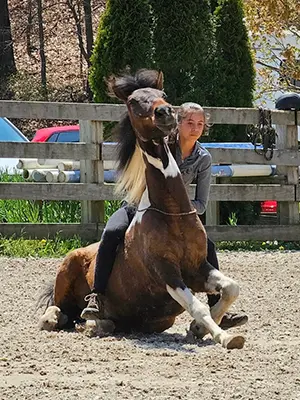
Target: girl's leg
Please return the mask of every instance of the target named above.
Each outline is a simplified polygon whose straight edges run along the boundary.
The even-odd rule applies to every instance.
[[[92,291],[85,299],[88,303],[81,313],[81,318],[88,320],[93,319],[98,319],[102,308],[101,299],[105,294],[105,293],[109,278],[111,274],[115,260],[118,246],[124,239],[125,233],[134,215],[131,208],[125,206],[116,211],[109,219],[103,232],[97,255],[95,268],[94,283]]]
[[[218,270],[219,270],[219,265],[216,252],[216,247],[214,242],[208,238],[207,239],[207,261],[214,267]],[[208,300],[208,304],[210,308],[216,304],[219,300],[220,299],[220,295],[219,294],[217,295],[207,295]]]

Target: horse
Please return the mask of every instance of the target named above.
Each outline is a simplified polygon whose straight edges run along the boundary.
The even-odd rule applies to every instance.
[[[127,105],[127,112],[119,123],[119,173],[118,190],[125,191],[127,201],[138,204],[136,213],[126,232],[124,242],[118,249],[113,270],[109,279],[105,298],[103,315],[96,326],[105,327],[111,332],[141,332],[146,333],[163,332],[173,325],[176,317],[186,310],[194,320],[191,325],[194,334],[201,338],[209,332],[215,342],[228,349],[243,347],[245,339],[242,335],[229,333],[221,329],[219,325],[223,316],[239,294],[239,286],[235,281],[217,270],[207,262],[207,238],[205,229],[190,201],[178,167],[166,140],[173,134],[177,125],[176,114],[172,105],[167,102],[163,89],[163,75],[161,71],[149,70],[139,70],[133,75],[127,74],[112,76],[108,79],[109,92]],[[62,329],[77,319],[85,305],[84,297],[90,293],[93,284],[95,263],[99,242],[71,251],[63,260],[58,269],[54,284],[46,289],[40,297],[39,303],[48,307],[45,313],[40,319],[40,328],[49,330]],[[196,292],[221,293],[220,300],[210,309],[195,296]],[[86,329],[91,325],[93,321],[86,321]]]

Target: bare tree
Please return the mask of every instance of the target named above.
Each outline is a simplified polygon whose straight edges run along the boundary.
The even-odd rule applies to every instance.
[[[41,67],[41,80],[43,95],[46,100],[47,98],[47,84],[46,65],[45,44],[44,36],[43,17],[43,9],[42,0],[37,0],[37,14],[38,18],[39,36],[39,51]]]
[[[89,67],[90,65],[90,60],[92,52],[93,44],[93,34],[92,19],[91,0],[83,0],[84,16],[85,22],[86,40],[86,44],[88,60],[87,61]]]
[[[81,55],[86,61],[88,68],[91,64],[90,60],[92,52],[93,44],[93,32],[92,19],[91,0],[66,0],[66,3],[70,10],[74,19],[76,27],[78,42],[80,50]],[[92,98],[92,93],[89,86],[88,79],[86,82],[86,90],[88,95],[88,99],[91,100]],[[82,13],[82,8],[83,6],[83,12],[84,26],[83,28]],[[85,43],[83,37],[83,30],[85,30]]]
[[[1,92],[2,96],[7,96],[7,81],[11,74],[16,73],[16,68],[13,49],[13,44],[12,39],[10,22],[8,6],[8,0],[0,0],[0,56],[0,82]]]

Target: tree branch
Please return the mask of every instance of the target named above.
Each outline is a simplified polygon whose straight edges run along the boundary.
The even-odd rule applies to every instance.
[[[87,63],[89,62],[89,58],[86,50],[85,49],[83,41],[82,29],[80,21],[80,19],[77,13],[74,5],[72,2],[72,0],[66,0],[66,3],[69,8],[71,11],[75,22],[77,33],[78,42],[81,53],[85,59]]]

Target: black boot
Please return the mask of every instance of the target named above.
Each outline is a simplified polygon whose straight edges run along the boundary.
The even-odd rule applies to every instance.
[[[245,314],[231,313],[227,312],[223,317],[221,322],[220,325],[221,328],[226,330],[227,329],[234,327],[242,326],[248,322],[248,316]]]

